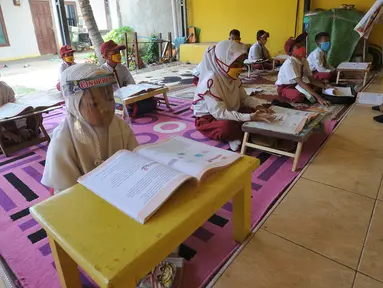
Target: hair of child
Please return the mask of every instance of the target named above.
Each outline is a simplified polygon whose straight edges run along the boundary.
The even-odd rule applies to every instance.
[[[319,32],[321,33],[317,33],[315,37],[315,42],[320,42],[321,38],[324,37],[330,37],[329,33],[325,32]]]
[[[230,31],[229,36],[234,35],[232,36],[240,37],[240,31],[236,29],[234,29]]]

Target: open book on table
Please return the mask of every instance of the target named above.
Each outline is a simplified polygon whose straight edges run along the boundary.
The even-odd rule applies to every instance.
[[[139,146],[133,152],[126,150],[120,150],[94,170],[79,178],[78,182],[140,223],[144,223],[174,192],[180,186],[189,179],[200,181],[217,169],[228,166],[240,158],[239,154],[197,142],[178,136],[161,143]]]
[[[59,101],[54,103],[52,101],[51,103],[39,102],[38,100],[34,103],[9,102],[1,106],[0,107],[0,119],[13,118],[11,117],[19,116],[31,113],[36,112],[52,107],[60,105]]]
[[[141,94],[147,92],[153,91],[158,89],[163,88],[162,86],[145,83],[140,83],[142,84],[131,84],[120,88],[120,92],[123,100],[133,96]]]
[[[300,133],[306,124],[318,116],[319,114],[314,112],[302,111],[286,108],[275,106],[270,107],[273,109],[275,113],[276,119],[270,123],[262,122],[249,122],[245,123],[246,127],[250,127],[288,134],[292,134],[295,135]]]

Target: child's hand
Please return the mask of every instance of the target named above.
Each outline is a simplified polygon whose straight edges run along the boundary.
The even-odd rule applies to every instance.
[[[322,105],[327,107],[331,105],[331,104],[330,102],[325,100],[321,97],[317,98],[317,101]]]
[[[267,108],[261,105],[255,107],[255,112],[257,112],[258,111],[262,113],[272,114],[276,113],[270,108]]]
[[[256,121],[270,123],[276,118],[275,116],[271,114],[258,111],[257,111],[254,113],[250,114],[251,121]]]

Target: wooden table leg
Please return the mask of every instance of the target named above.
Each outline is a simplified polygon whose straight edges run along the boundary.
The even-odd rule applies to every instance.
[[[368,72],[365,72],[364,77],[363,83],[363,87],[365,87],[367,80]]]
[[[246,145],[248,141],[249,135],[249,133],[247,132],[245,132],[242,143],[241,152],[241,153],[243,156],[246,152],[246,147],[247,149]]]
[[[244,183],[244,185],[240,191],[234,196],[233,201],[233,222],[234,236],[234,240],[240,243],[244,242],[250,233],[251,229],[251,190],[252,192],[251,185],[251,174],[243,176],[238,183]]]
[[[342,72],[338,71],[337,72],[336,84],[340,83],[339,82],[340,76],[340,73]]]
[[[81,288],[82,286],[80,278],[80,275],[77,264],[73,260],[58,244],[53,238],[48,235],[50,245],[54,259],[57,272],[59,276],[60,281],[62,288]]]
[[[164,91],[163,96],[165,103],[166,107],[170,110],[172,110],[172,109],[169,103],[168,97],[166,91],[165,93]]]
[[[296,150],[294,159],[292,169],[293,172],[295,172],[299,161],[302,149],[303,144],[302,142],[298,142],[298,144]]]

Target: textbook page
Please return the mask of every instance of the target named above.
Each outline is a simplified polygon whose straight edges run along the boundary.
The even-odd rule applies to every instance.
[[[274,110],[276,118],[273,122],[269,123],[263,122],[257,122],[253,121],[245,123],[246,127],[250,127],[267,130],[288,134],[292,134],[294,135],[299,134],[304,127],[307,122],[312,119],[316,117],[319,113],[315,113],[306,111],[300,111],[292,109],[284,108],[280,107],[272,106],[273,111]]]
[[[143,84],[131,84],[120,88],[120,92],[122,96],[123,99],[126,99],[133,96],[140,94],[144,92],[147,92],[162,88],[161,86],[145,83],[141,83]]]
[[[224,167],[229,165],[239,159],[242,155],[232,152],[208,145],[191,140],[180,136],[176,136],[164,142],[139,146],[135,150],[136,153],[144,157],[152,159],[164,165],[165,165],[201,180],[204,173],[213,168]]]
[[[351,89],[351,87],[336,87],[334,88],[322,89],[322,93],[326,95],[332,96],[349,97],[353,97]]]
[[[140,223],[144,223],[167,199],[181,184],[191,177],[169,167],[165,166],[126,150],[120,150],[94,170],[79,178],[78,182],[114,206]]]
[[[0,106],[0,119],[10,118],[16,116],[23,114],[27,112],[32,112],[34,111],[33,107],[28,106],[23,104],[11,102],[10,102]]]
[[[365,92],[359,92],[357,98],[357,103],[361,104],[376,105],[381,105],[383,102],[383,94],[379,93]]]

